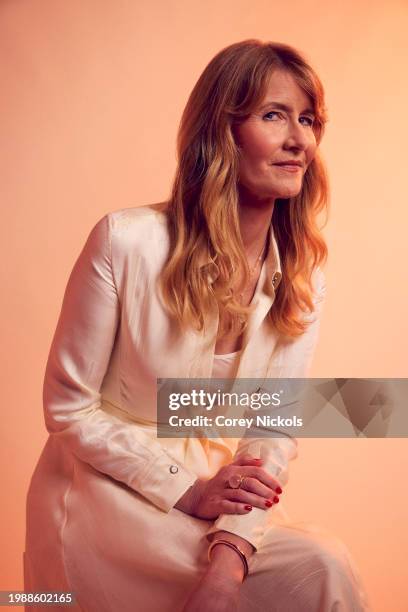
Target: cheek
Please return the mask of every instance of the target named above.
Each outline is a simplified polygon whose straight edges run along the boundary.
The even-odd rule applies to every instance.
[[[260,130],[253,130],[242,135],[240,147],[241,147],[241,153],[244,158],[250,161],[259,161],[267,159],[270,159],[277,145],[274,141],[272,134],[267,135]]]
[[[315,134],[312,132],[310,135],[310,139],[309,144],[307,150],[307,154],[311,161],[313,159],[316,153],[318,147]]]
[[[307,165],[309,165],[311,163],[315,156],[317,151],[317,146],[315,140],[308,148],[306,153],[307,157]]]

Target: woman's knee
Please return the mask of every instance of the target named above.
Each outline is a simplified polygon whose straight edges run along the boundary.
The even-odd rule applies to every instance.
[[[323,573],[327,576],[334,575],[337,581],[343,579],[349,581],[354,579],[353,567],[350,553],[347,547],[340,539],[329,532],[323,533],[311,533],[303,543],[304,549],[304,557],[309,563],[309,568],[314,571]]]
[[[303,609],[315,610],[330,609],[336,604],[341,609],[365,610],[362,591],[350,560],[350,554],[345,544],[339,539],[328,532],[310,532],[293,529],[277,529],[268,539],[255,555],[260,555],[258,560],[252,567],[253,572],[244,588],[245,601],[242,605],[242,610],[262,609],[262,605],[269,605],[271,610],[299,611]],[[251,601],[255,602],[250,606]]]
[[[282,569],[289,570],[289,574],[293,573],[301,575],[305,573],[309,575],[313,572],[316,576],[320,573],[328,574],[332,573],[350,575],[351,564],[350,559],[350,554],[345,544],[338,538],[326,530],[312,531],[289,528],[278,528],[266,540],[255,555],[259,555],[259,561],[254,563],[254,568],[263,571],[269,569],[276,570],[278,563],[282,565]]]

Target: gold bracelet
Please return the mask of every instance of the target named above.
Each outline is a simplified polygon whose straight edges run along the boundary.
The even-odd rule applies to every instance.
[[[244,552],[235,544],[227,540],[223,539],[213,540],[208,549],[208,561],[211,561],[211,552],[213,548],[219,544],[223,544],[228,546],[237,552],[240,557],[244,567],[244,580],[248,574],[248,564],[246,556]]]

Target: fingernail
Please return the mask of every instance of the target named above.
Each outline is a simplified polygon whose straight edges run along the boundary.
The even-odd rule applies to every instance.
[[[273,502],[272,501],[268,499],[269,500],[265,500],[265,504],[267,507],[271,507],[273,504]]]
[[[274,502],[277,503],[279,502],[279,499],[276,495],[273,499]]]
[[[279,485],[276,489],[276,493],[281,494],[282,492],[281,486],[280,488]]]
[[[250,505],[245,505],[245,509],[249,511],[253,510],[252,509],[252,506]]]

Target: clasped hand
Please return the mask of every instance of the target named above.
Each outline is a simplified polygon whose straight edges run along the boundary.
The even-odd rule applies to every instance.
[[[221,514],[246,514],[251,511],[254,506],[265,510],[279,501],[278,495],[282,492],[279,481],[268,473],[265,469],[261,467],[262,460],[254,458],[248,454],[239,458],[230,464],[222,467],[213,478],[207,480],[197,479],[193,486],[180,498],[175,507],[180,510],[195,517],[207,520],[215,520]],[[230,477],[244,477],[240,488],[232,488],[229,484]]]

